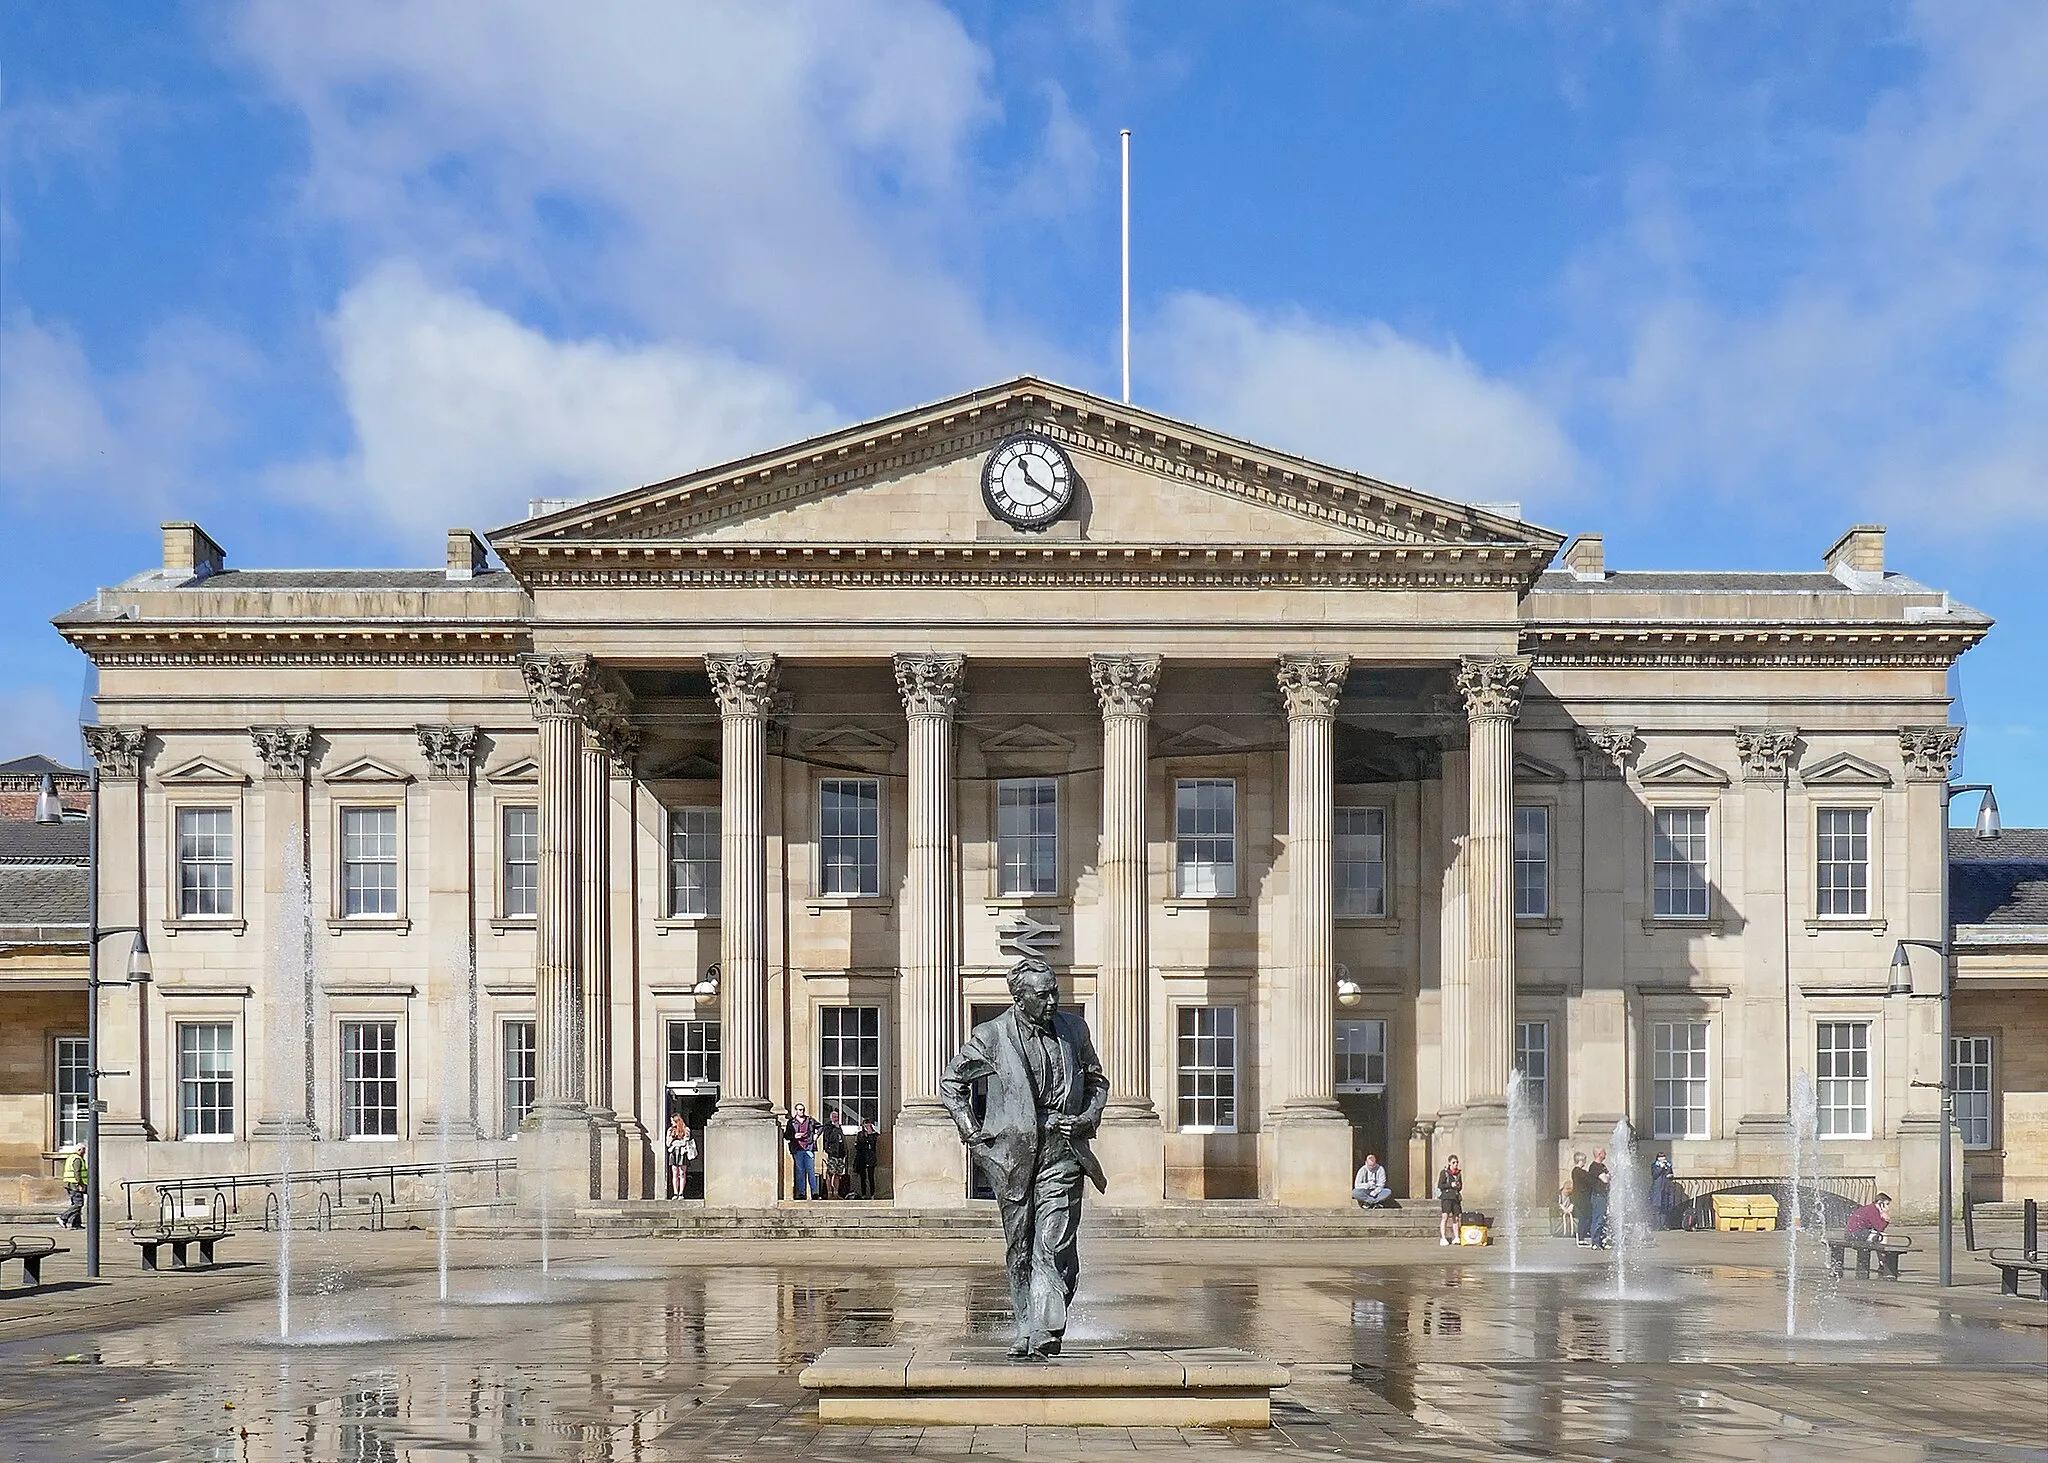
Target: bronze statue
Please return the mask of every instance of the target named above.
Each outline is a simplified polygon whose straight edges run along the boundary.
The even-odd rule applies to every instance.
[[[1078,1235],[1084,1175],[1101,1192],[1107,1185],[1089,1145],[1107,1100],[1109,1085],[1082,1019],[1059,1011],[1057,975],[1042,961],[1026,957],[1008,972],[1013,1008],[974,1029],[940,1084],[943,1099],[961,1134],[995,1189],[1006,1240],[1006,1265],[1017,1331],[1010,1355],[1038,1361],[1058,1354],[1078,1279]],[[986,1080],[984,1116],[977,1123],[972,1106],[972,1083]]]

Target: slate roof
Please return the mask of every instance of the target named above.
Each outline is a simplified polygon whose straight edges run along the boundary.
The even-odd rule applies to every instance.
[[[1970,828],[1950,829],[1950,891],[1952,919],[1956,925],[2048,926],[2048,829],[2034,828],[2006,829],[1997,840],[1978,840]]]
[[[82,865],[7,865],[0,865],[0,927],[85,926],[88,909],[88,870]]]
[[[0,779],[15,778],[39,778],[46,774],[59,778],[81,778],[86,774],[80,769],[68,767],[42,754],[31,754],[0,763]]]
[[[274,569],[224,570],[181,588],[218,591],[289,589],[368,589],[515,588],[513,576],[499,568],[479,573],[467,580],[451,580],[443,569]]]
[[[28,820],[0,819],[0,865],[39,864],[62,864],[84,866],[88,857],[88,826],[82,819],[47,825]]]
[[[1838,594],[1855,592],[1831,573],[1816,571],[1708,571],[1702,572],[1612,571],[1599,578],[1581,579],[1569,572],[1552,569],[1537,578],[1536,592],[1652,594],[1669,593],[1763,593]],[[1899,588],[1919,588],[1904,583]]]

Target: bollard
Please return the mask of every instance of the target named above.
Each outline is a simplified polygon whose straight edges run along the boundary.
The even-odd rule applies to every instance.
[[[2038,1260],[2040,1256],[2039,1237],[2039,1211],[2037,1201],[2030,1198],[2023,1203],[2022,1236],[2022,1249],[2028,1260]]]

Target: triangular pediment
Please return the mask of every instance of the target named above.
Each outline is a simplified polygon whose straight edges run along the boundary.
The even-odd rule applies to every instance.
[[[894,741],[870,729],[854,725],[844,725],[805,733],[801,739],[802,749],[808,753],[828,753],[841,756],[885,756],[894,751],[896,745]]]
[[[1647,785],[1704,785],[1727,786],[1730,781],[1729,775],[1714,765],[1690,754],[1679,752],[1638,771],[1637,782]]]
[[[408,783],[414,780],[410,774],[392,765],[367,756],[357,758],[322,775],[321,781],[330,784]]]
[[[1841,752],[1825,758],[1809,767],[1800,769],[1800,781],[1810,786],[1888,786],[1892,780],[1890,774],[1880,766],[1847,752]]]
[[[1243,739],[1211,724],[1200,723],[1166,738],[1158,746],[1158,755],[1168,757],[1187,757],[1238,752],[1248,745]]]
[[[1565,771],[1526,753],[1517,753],[1514,760],[1514,776],[1517,781],[1540,782],[1562,782],[1567,780]]]
[[[159,784],[184,785],[246,785],[251,780],[246,773],[207,757],[193,758],[157,776]]]
[[[647,781],[718,781],[721,777],[720,765],[714,758],[701,751],[693,751],[677,756],[672,760],[656,763],[643,775]]]
[[[539,782],[539,766],[536,759],[530,756],[521,756],[486,770],[483,776],[487,782],[495,784],[531,784]]]
[[[1071,751],[1075,744],[1072,740],[1029,723],[984,737],[979,744],[984,755],[994,754],[1007,755],[1064,753]]]
[[[1076,390],[1026,378],[512,525],[490,536],[501,557],[529,586],[607,567],[611,584],[643,582],[656,573],[686,573],[699,564],[727,576],[772,563],[782,572],[933,568],[958,573],[958,561],[1002,563],[1055,553],[1079,571],[1090,553],[1130,547],[1194,548],[1204,555],[1306,553],[1318,560],[1333,550],[1389,555],[1406,571],[1442,555],[1463,576],[1482,568],[1493,580],[1531,581],[1563,539],[1506,515],[1278,452]],[[1049,439],[1072,461],[1077,486],[1067,515],[1035,533],[998,522],[982,495],[981,468],[1001,441],[1024,431]]]

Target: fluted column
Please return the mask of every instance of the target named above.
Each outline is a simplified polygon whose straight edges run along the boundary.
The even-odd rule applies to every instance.
[[[1290,972],[1285,1031],[1277,1034],[1287,1053],[1282,1103],[1289,1108],[1316,1107],[1334,1110],[1334,907],[1333,903],[1334,713],[1349,671],[1349,657],[1286,656],[1280,660],[1277,678],[1288,716],[1288,839]]]
[[[909,731],[908,860],[902,954],[903,982],[899,1007],[904,1099],[895,1126],[894,1194],[899,1203],[919,1205],[963,1202],[966,1195],[966,1160],[939,1097],[939,1082],[961,1039],[961,1000],[953,859],[955,714],[964,674],[964,657],[944,654],[900,654],[893,659],[895,678],[904,704]]]
[[[1155,1204],[1163,1201],[1165,1180],[1164,1132],[1152,1101],[1149,1055],[1150,997],[1148,843],[1146,821],[1148,721],[1162,666],[1157,655],[1097,655],[1090,656],[1091,679],[1103,714],[1104,760],[1099,864],[1103,928],[1096,984],[1096,1041],[1111,1088],[1097,1147],[1109,1182],[1108,1200],[1121,1204]]]
[[[611,862],[611,744],[619,718],[617,698],[607,693],[594,694],[584,726],[580,751],[579,866],[580,882],[579,939],[583,971],[584,1095],[588,1111],[595,1120],[609,1123],[614,1117],[610,1015],[612,995]]]
[[[1515,937],[1512,854],[1513,800],[1513,729],[1520,710],[1523,685],[1533,663],[1526,656],[1465,657],[1457,679],[1468,712],[1470,799],[1467,903],[1469,912],[1467,969],[1470,974],[1466,1105],[1504,1105],[1512,1054]]]
[[[768,1084],[768,922],[766,892],[765,764],[767,727],[776,707],[779,662],[772,653],[707,654],[705,664],[721,713],[721,963],[722,1087],[706,1140],[706,1198],[712,1205],[756,1207],[774,1202],[781,1172]]]
[[[537,720],[540,757],[536,969],[537,1088],[532,1120],[538,1125],[583,1124],[585,1114],[585,1069],[583,1046],[580,845],[583,724],[595,686],[595,665],[588,655],[536,656],[521,659],[529,696]]]

